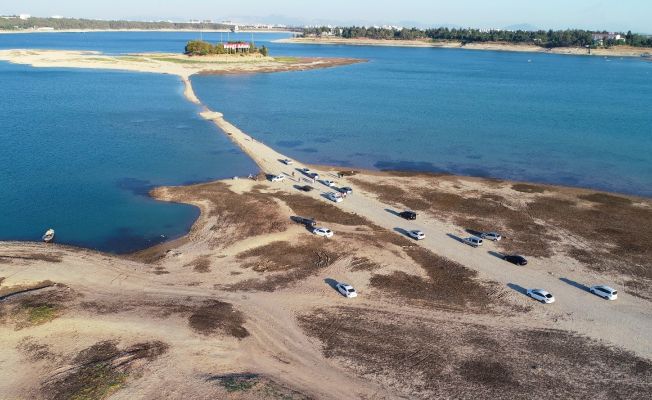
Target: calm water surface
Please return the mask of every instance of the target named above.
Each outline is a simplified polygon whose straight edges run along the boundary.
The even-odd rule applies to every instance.
[[[269,42],[288,34],[255,34],[254,41],[267,44],[275,55],[361,57],[370,62],[329,70],[238,76],[199,76],[192,79],[200,99],[250,134],[290,155],[309,162],[377,168],[436,171],[582,186],[652,197],[652,63],[633,59],[601,58],[436,49],[285,45]],[[152,186],[187,183],[248,174],[257,168],[210,124],[197,117],[197,108],[184,100],[178,79],[170,76],[66,69],[37,69],[0,63],[0,86],[3,90],[0,111],[0,188],[0,240],[35,240],[49,227],[54,227],[61,242],[116,252],[136,250],[186,232],[198,214],[194,207],[156,202],[145,195]],[[151,51],[180,51],[187,40],[198,38],[200,33],[141,32],[137,33],[68,33],[0,35],[0,48],[39,48],[96,50],[114,54]],[[204,33],[204,39],[219,41],[220,33]],[[239,34],[235,39],[250,40],[250,34]]]
[[[247,132],[294,157],[316,163],[390,169],[431,171],[587,187],[652,197],[652,63],[634,59],[612,59],[533,54],[435,49],[422,49],[328,46],[306,46],[299,50],[313,54],[368,58],[369,63],[328,70],[239,76],[197,76],[192,81],[201,100]],[[275,49],[297,55],[297,46]]]
[[[3,89],[0,111],[0,189],[0,240],[38,240],[47,228],[54,227],[59,242],[119,253],[136,250],[186,233],[198,215],[198,210],[192,206],[157,202],[148,197],[147,193],[153,186],[182,184],[246,174],[257,170],[256,166],[238,150],[210,123],[197,117],[197,109],[183,98],[177,77],[159,75],[58,69],[39,69],[0,63],[0,85]]]

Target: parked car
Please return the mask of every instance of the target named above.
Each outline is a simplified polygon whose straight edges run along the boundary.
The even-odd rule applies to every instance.
[[[344,201],[340,194],[333,192],[328,192],[327,194],[326,192],[326,197],[330,200],[337,203]]]
[[[492,241],[499,241],[503,238],[502,237],[499,233],[495,232],[487,232],[481,234],[481,238]]]
[[[273,175],[270,177],[270,181],[273,182],[280,182],[284,181],[285,177],[285,176],[281,174],[282,175]]]
[[[294,216],[290,218],[294,221],[294,222],[305,225],[305,226],[313,228],[316,227],[317,223],[314,219],[310,218],[306,218],[298,216]]]
[[[352,188],[348,187],[343,187],[338,189],[340,193],[349,195],[352,194],[353,191]]]
[[[299,186],[298,189],[299,190],[306,192],[309,192],[315,189],[311,186],[309,185],[305,185],[303,186]]]
[[[353,298],[357,297],[357,293],[354,288],[350,285],[343,283],[338,283],[336,286],[337,290],[344,296],[348,298]]]
[[[399,216],[407,220],[416,220],[417,215],[416,212],[407,210],[400,213],[399,212]]]
[[[413,238],[417,240],[421,240],[425,239],[425,235],[422,231],[418,230],[410,230],[412,231],[408,231],[408,235]]]
[[[331,180],[326,179],[321,182],[325,185],[329,187],[333,187],[335,184],[335,182]]]
[[[604,285],[596,285],[598,286],[593,286],[590,288],[590,292],[605,299],[610,300],[616,300],[617,298],[617,291],[614,289],[608,286]]]
[[[513,264],[523,266],[527,265],[527,261],[523,256],[517,255],[503,255],[503,259]]]
[[[319,180],[320,178],[319,174],[313,172],[308,174],[312,179]]]
[[[483,245],[483,239],[479,238],[475,236],[473,236],[463,239],[463,242],[473,247],[479,247]]]
[[[545,304],[549,304],[554,302],[555,300],[554,296],[550,293],[542,289],[528,289],[526,293],[527,293],[528,296]]]
[[[291,160],[286,158],[286,159],[283,160],[283,163],[287,165],[291,165],[295,163]]]
[[[334,234],[330,229],[321,227],[323,228],[316,228],[312,231],[315,235],[329,238],[333,236]]]
[[[311,171],[309,168],[301,168],[300,171],[305,174],[308,175],[312,172]]]

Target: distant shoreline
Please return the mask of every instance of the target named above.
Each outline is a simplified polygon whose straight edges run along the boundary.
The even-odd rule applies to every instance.
[[[58,30],[34,29],[28,29],[26,30],[0,30],[0,34],[23,34],[46,33],[86,33],[109,32],[192,32],[215,33],[233,33],[231,30],[225,29],[62,29]],[[272,30],[267,29],[263,30],[241,30],[235,33],[284,33],[291,34],[297,32],[282,30]]]
[[[279,39],[273,42],[278,43],[301,44],[330,45],[369,46],[404,47],[429,48],[442,48],[476,50],[522,52],[551,54],[570,55],[630,57],[652,58],[652,48],[645,48],[626,46],[617,46],[610,48],[591,49],[591,55],[586,48],[570,47],[546,48],[529,44],[517,44],[498,42],[470,43],[466,44],[456,41],[403,40],[373,39],[350,39],[334,37],[335,38],[297,38]]]

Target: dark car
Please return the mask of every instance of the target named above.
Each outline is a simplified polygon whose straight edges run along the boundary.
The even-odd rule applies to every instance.
[[[352,188],[348,187],[343,187],[338,189],[340,193],[346,194],[348,195],[352,194]]]
[[[308,185],[303,185],[305,186],[299,186],[298,189],[299,190],[306,192],[309,192],[313,190],[314,188],[312,186]]]
[[[401,217],[408,220],[416,220],[417,214],[413,211],[404,211],[399,214],[400,218]]]
[[[523,257],[519,255],[504,255],[503,258],[504,260],[514,264],[517,265],[524,266],[528,264],[527,260]]]
[[[317,223],[314,219],[310,218],[306,218],[298,216],[294,216],[290,218],[294,221],[294,222],[302,224],[308,227],[316,227]]]

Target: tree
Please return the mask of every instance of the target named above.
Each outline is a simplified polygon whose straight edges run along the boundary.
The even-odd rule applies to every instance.
[[[267,47],[264,44],[260,49],[259,51],[262,56],[267,57],[269,55],[269,51]]]
[[[210,43],[203,41],[197,40],[187,42],[185,49],[185,54],[193,56],[200,55],[207,55],[213,53],[213,47]]]

